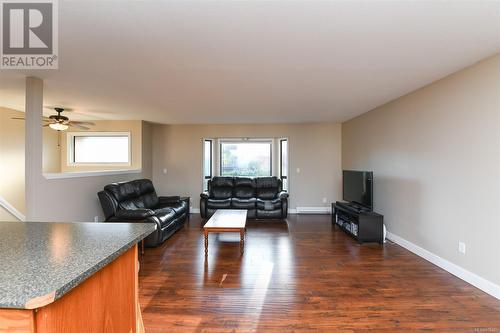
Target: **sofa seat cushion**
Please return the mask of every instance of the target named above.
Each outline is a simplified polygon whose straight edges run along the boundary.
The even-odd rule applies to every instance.
[[[231,207],[237,209],[255,209],[256,207],[256,198],[243,199],[239,198],[232,198],[231,203]]]
[[[159,208],[168,208],[173,210],[178,216],[188,212],[188,206],[186,202],[184,201],[179,201],[177,202],[172,202],[166,203],[162,205],[159,205]]]
[[[230,208],[231,206],[231,199],[229,198],[227,199],[208,199],[207,202],[207,208],[218,209]]]
[[[267,200],[257,199],[256,202],[256,206],[258,210],[272,211],[273,210],[281,209],[282,205],[282,203],[280,199]]]
[[[160,208],[154,210],[155,214],[158,218],[160,221],[161,227],[164,228],[168,226],[175,218],[177,214],[176,213],[173,209],[169,208]]]
[[[281,209],[278,209],[274,210],[257,210],[256,213],[256,217],[259,219],[272,219],[281,218],[282,216],[282,211]]]

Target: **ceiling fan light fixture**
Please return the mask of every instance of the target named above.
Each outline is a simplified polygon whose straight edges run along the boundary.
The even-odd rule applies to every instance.
[[[65,124],[59,123],[52,123],[48,125],[50,128],[59,131],[63,131],[67,129],[68,129],[69,126]]]

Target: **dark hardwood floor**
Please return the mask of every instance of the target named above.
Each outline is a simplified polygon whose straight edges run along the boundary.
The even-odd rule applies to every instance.
[[[395,244],[358,244],[341,231],[332,229],[329,216],[291,215],[286,222],[248,221],[244,255],[240,256],[238,234],[210,235],[208,257],[205,261],[203,234],[199,215],[193,215],[187,225],[159,248],[147,249],[141,260],[140,279],[140,300],[146,332],[397,332],[447,332],[500,333],[500,301],[488,295]]]

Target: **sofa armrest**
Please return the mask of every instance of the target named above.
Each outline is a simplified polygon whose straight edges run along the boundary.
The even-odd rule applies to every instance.
[[[132,219],[128,220],[120,219],[116,215],[105,222],[110,223],[121,223],[125,222],[130,223],[155,223],[156,230],[144,239],[146,246],[158,246],[162,241],[162,228],[161,223],[158,217],[153,215],[148,217],[144,219],[138,219],[134,220]]]
[[[135,210],[120,210],[116,212],[115,216],[117,219],[130,220],[143,220],[147,219],[147,218],[155,215],[154,211],[150,209],[139,209]]]
[[[159,204],[161,205],[163,204],[176,203],[180,202],[180,196],[161,196],[157,199],[159,199]]]
[[[289,197],[289,193],[285,191],[282,191],[278,193],[278,198],[281,199],[285,199]]]
[[[201,193],[200,196],[201,198],[208,199],[209,197],[209,192],[207,191],[205,191]]]

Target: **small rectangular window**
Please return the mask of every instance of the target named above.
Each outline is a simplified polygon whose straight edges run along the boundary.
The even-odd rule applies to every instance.
[[[127,165],[131,165],[130,133],[107,133],[68,133],[68,151],[70,154],[68,161],[72,164],[104,164]]]

